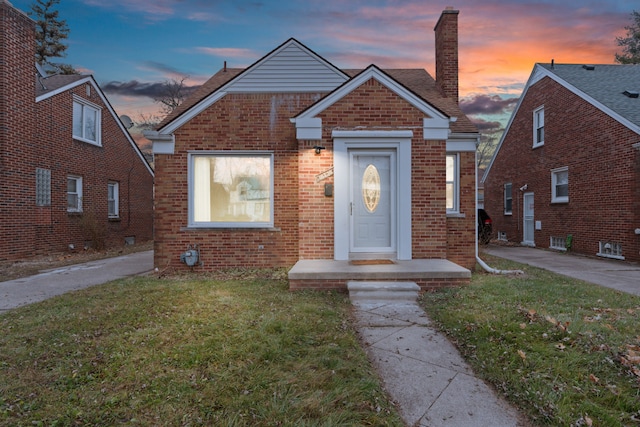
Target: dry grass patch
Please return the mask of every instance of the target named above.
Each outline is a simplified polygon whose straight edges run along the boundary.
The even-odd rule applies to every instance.
[[[401,426],[402,422],[385,396],[351,326],[351,306],[345,296],[337,293],[288,292],[284,271],[256,271],[227,272],[224,276],[185,276],[162,279],[147,277],[126,279],[68,294],[43,302],[11,311],[0,316],[0,378],[0,425],[176,425],[263,426],[290,425],[324,426],[343,425],[378,425]]]

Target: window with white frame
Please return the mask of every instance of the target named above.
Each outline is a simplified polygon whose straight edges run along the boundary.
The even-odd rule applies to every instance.
[[[73,104],[73,137],[75,138],[92,144],[101,145],[101,109],[97,106],[79,97],[74,97]]]
[[[269,152],[199,152],[189,154],[189,205],[188,222],[190,227],[273,227],[273,154]]]
[[[460,209],[459,206],[459,159],[458,154],[446,154],[446,209],[448,213],[458,213]]]
[[[551,171],[551,181],[552,189],[551,187],[552,198],[551,203],[568,203],[569,199],[568,186],[568,167],[561,167],[563,168],[558,168]]]
[[[48,169],[36,168],[36,206],[51,206],[51,170]]]
[[[505,183],[504,186],[504,214],[507,215],[511,215],[512,213],[512,183]]]
[[[67,178],[67,212],[82,212],[82,177],[78,176],[69,175]]]
[[[534,129],[533,142],[533,147],[536,147],[544,145],[544,107],[540,107],[534,111],[533,116],[533,120],[534,124],[533,129]]]
[[[119,184],[116,182],[108,182],[108,218],[119,218]]]

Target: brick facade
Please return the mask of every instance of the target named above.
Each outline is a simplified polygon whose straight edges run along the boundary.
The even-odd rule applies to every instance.
[[[334,168],[348,176],[348,170],[335,156],[348,156],[348,142],[335,140],[334,132],[352,135],[364,130],[368,138],[384,140],[384,135],[411,135],[397,144],[410,144],[410,150],[371,141],[359,142],[358,148],[412,154],[393,166],[411,168],[410,174],[401,174],[410,188],[397,187],[394,192],[408,196],[397,203],[410,209],[411,225],[394,231],[403,238],[403,248],[414,259],[447,259],[469,269],[475,267],[475,145],[478,130],[459,109],[457,102],[457,11],[447,10],[437,32],[446,39],[442,54],[449,57],[441,78],[456,99],[445,96],[442,87],[423,70],[388,70],[390,74],[373,66],[365,70],[330,70],[334,67],[292,38],[246,70],[223,69],[202,86],[199,92],[164,121],[158,131],[145,134],[153,141],[156,172],[155,210],[155,266],[160,269],[207,271],[231,267],[291,267],[299,260],[341,259],[349,243],[339,230],[348,230],[348,209],[336,220],[336,212],[346,200],[350,182],[336,182]],[[267,151],[274,156],[273,228],[238,228],[220,227],[205,220],[198,224],[189,224],[189,154],[212,152]],[[446,161],[449,130],[456,134],[458,151],[460,214],[446,215]],[[200,261],[191,267],[181,262],[181,254],[192,246],[199,249]],[[318,282],[318,288],[343,287],[343,281]],[[307,120],[313,131],[298,133],[299,120]],[[450,282],[444,279],[421,284],[424,288],[442,286]],[[427,128],[433,138],[425,138],[425,119],[434,121]],[[209,189],[204,199],[215,197]],[[400,237],[390,245],[400,247]],[[323,146],[318,153],[314,146]],[[299,285],[291,282],[292,290]]]
[[[31,19],[5,2],[0,0],[0,204],[0,232],[4,238],[0,242],[0,260],[15,260],[35,255],[68,250],[71,245],[79,251],[87,245],[120,246],[131,236],[137,243],[153,239],[152,205],[153,189],[153,174],[125,134],[101,96],[94,80],[89,77],[86,84],[79,84],[36,102],[35,45],[35,24]],[[102,147],[75,140],[72,136],[72,93],[90,102],[102,109]],[[67,175],[81,176],[83,181],[83,213],[67,213]],[[50,170],[51,174],[51,202],[49,206],[36,206],[36,172],[38,168]],[[119,187],[119,219],[108,220],[107,212],[107,182],[117,182]]]
[[[620,242],[625,260],[640,261],[640,236],[634,233],[634,229],[640,227],[640,150],[631,147],[640,141],[638,134],[550,78],[546,77],[529,87],[514,117],[485,181],[485,206],[493,221],[494,238],[497,232],[505,232],[508,240],[521,243],[523,236],[522,198],[524,193],[518,189],[527,184],[526,193],[534,192],[534,219],[542,226],[534,231],[535,246],[549,249],[551,237],[572,237],[571,251],[587,255],[597,255],[600,241]],[[569,203],[551,203],[551,170],[568,166],[569,186]],[[533,149],[533,111],[544,105],[545,125],[544,146]],[[513,211],[511,215],[504,215],[503,185],[510,182],[513,190]]]

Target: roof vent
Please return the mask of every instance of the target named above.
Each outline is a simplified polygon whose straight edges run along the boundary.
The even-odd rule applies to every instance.
[[[582,66],[583,69],[591,71],[595,69],[595,66],[593,65],[586,65],[586,64]]]
[[[639,97],[639,93],[640,92],[636,91],[625,90],[622,94],[630,98],[637,98]]]

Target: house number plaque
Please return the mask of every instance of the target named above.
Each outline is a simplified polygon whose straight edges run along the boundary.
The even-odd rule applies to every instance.
[[[364,172],[362,182],[362,194],[365,207],[371,213],[375,212],[378,206],[380,199],[380,176],[375,165],[369,164]]]

